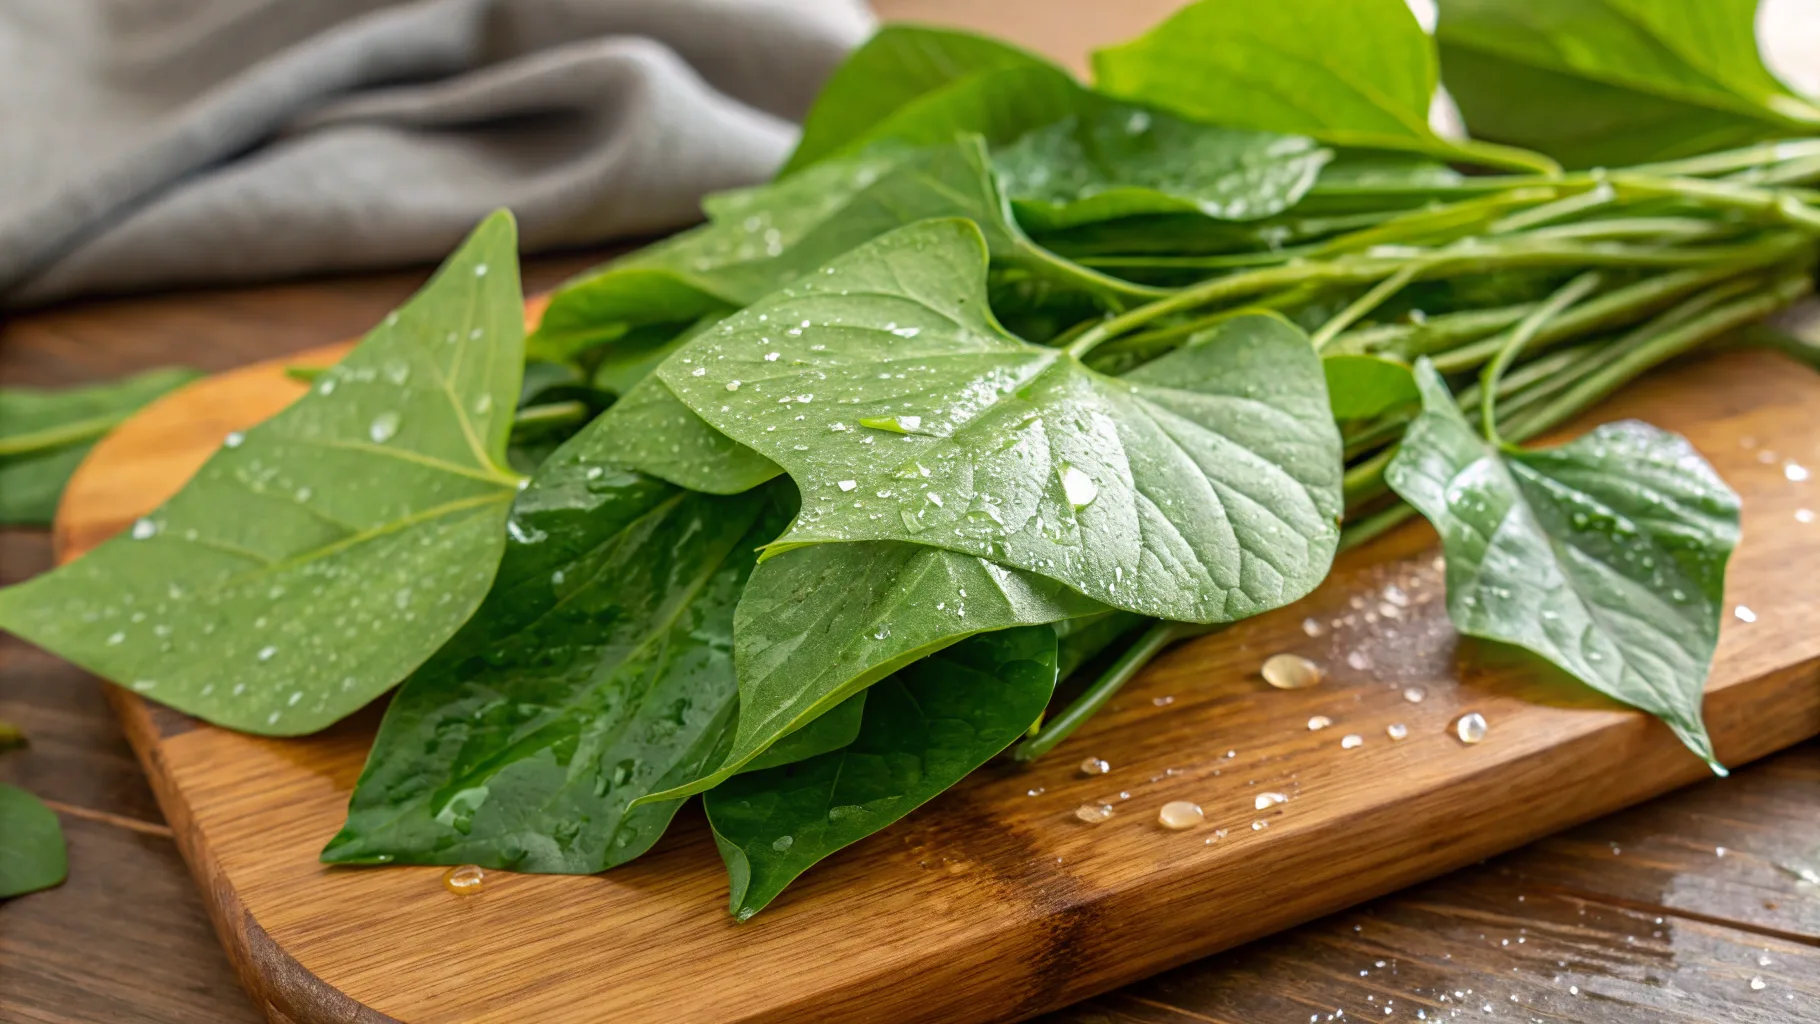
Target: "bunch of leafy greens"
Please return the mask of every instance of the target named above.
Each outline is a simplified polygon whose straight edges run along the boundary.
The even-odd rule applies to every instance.
[[[649,850],[684,799],[701,793],[743,920],[821,858],[890,824],[1004,751],[1025,760],[1052,749],[1171,641],[1294,601],[1321,582],[1336,551],[1421,512],[1443,537],[1450,613],[1459,631],[1529,649],[1602,692],[1661,717],[1718,771],[1700,713],[1738,501],[1684,440],[1640,424],[1611,424],[1556,449],[1521,448],[1655,365],[1744,328],[1810,290],[1820,215],[1805,185],[1820,174],[1813,143],[1760,145],[1710,154],[1652,106],[1626,131],[1614,100],[1585,144],[1628,147],[1629,169],[1565,173],[1549,155],[1431,132],[1425,114],[1443,71],[1475,125],[1503,141],[1548,142],[1483,111],[1533,112],[1533,100],[1496,92],[1501,67],[1637,91],[1674,79],[1675,116],[1751,123],[1713,141],[1752,141],[1795,124],[1801,104],[1685,39],[1737,29],[1735,6],[1684,0],[1610,0],[1578,21],[1547,4],[1444,1],[1440,51],[1398,0],[1192,4],[1142,39],[1098,54],[1094,88],[1030,53],[961,32],[887,27],[833,76],[778,181],[706,200],[707,223],[571,281],[524,339],[510,217],[490,217],[422,291],[273,421],[229,439],[181,494],[81,561],[0,594],[0,624],[138,692],[219,724],[272,735],[312,732],[398,685],[342,828],[322,852],[329,863],[466,863],[543,872],[600,872]],[[1610,36],[1621,75],[1586,63]]]

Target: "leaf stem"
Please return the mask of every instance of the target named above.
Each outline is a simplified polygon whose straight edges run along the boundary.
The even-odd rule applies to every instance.
[[[106,414],[8,437],[0,437],[0,459],[36,454],[98,439],[129,417],[129,413]]]
[[[1496,409],[1499,379],[1528,344],[1548,322],[1556,318],[1600,285],[1602,277],[1596,272],[1585,272],[1559,289],[1510,331],[1494,357],[1486,365],[1480,376],[1481,402],[1480,407],[1482,430],[1486,439],[1495,445],[1500,443],[1496,426]]]
[[[1060,713],[1047,721],[1036,734],[1018,743],[1012,750],[1012,758],[1021,762],[1033,761],[1058,745],[1103,707],[1131,677],[1163,650],[1176,641],[1209,631],[1211,627],[1197,624],[1158,620],[1151,625],[1103,674]]]

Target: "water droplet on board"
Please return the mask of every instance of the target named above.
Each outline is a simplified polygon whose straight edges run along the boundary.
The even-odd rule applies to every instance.
[[[1745,605],[1740,604],[1735,607],[1734,612],[1735,617],[1740,621],[1746,623],[1753,623],[1757,621],[1757,615],[1752,609]]]
[[[398,413],[389,411],[380,414],[374,418],[369,427],[368,432],[370,439],[375,443],[382,444],[393,438],[397,433],[400,423],[400,417]]]
[[[1792,482],[1804,482],[1809,479],[1810,473],[1806,468],[1792,461],[1784,463],[1784,474],[1786,479]]]
[[[1082,805],[1075,810],[1074,815],[1079,821],[1086,823],[1100,823],[1111,817],[1113,813],[1113,808],[1110,804],[1102,803],[1089,803]]]
[[[1263,811],[1287,802],[1288,797],[1284,794],[1276,792],[1266,792],[1257,796],[1254,801],[1254,808],[1259,811]]]
[[[1311,617],[1303,619],[1302,626],[1303,632],[1308,636],[1312,638],[1322,636],[1326,631],[1326,627],[1318,620]]]
[[[1766,988],[1766,984],[1761,977],[1752,977],[1749,982],[1749,986],[1752,991],[1760,991]]]
[[[148,518],[141,518],[134,522],[130,532],[132,539],[139,540],[149,539],[157,534],[159,528],[156,522]]]
[[[1318,715],[1310,718],[1307,723],[1307,728],[1311,731],[1316,731],[1327,728],[1333,724],[1332,719],[1327,716],[1322,715]]]
[[[1097,485],[1089,475],[1077,468],[1065,463],[1061,465],[1060,477],[1066,499],[1074,509],[1079,510],[1091,505],[1096,499],[1098,494]]]
[[[1342,738],[1340,746],[1344,749],[1354,749],[1362,745],[1363,737],[1357,734],[1348,734]]]
[[[1372,665],[1371,659],[1365,653],[1356,650],[1349,653],[1346,658],[1347,665],[1357,671],[1368,671]]]
[[[1488,722],[1479,712],[1468,712],[1454,722],[1454,731],[1460,742],[1471,745],[1481,742],[1488,732]]]
[[[1325,679],[1325,669],[1319,664],[1296,654],[1276,654],[1265,661],[1260,670],[1263,677],[1273,688],[1289,690],[1313,687]]]
[[[1810,524],[1815,521],[1815,513],[1810,509],[1803,508],[1795,510],[1794,517],[1798,523]]]
[[[1254,831],[1260,831],[1268,827],[1268,822],[1263,820],[1255,820],[1251,825],[1251,829]]]
[[[486,886],[486,871],[478,865],[468,864],[450,868],[442,875],[441,882],[445,889],[453,894],[465,896],[479,894]]]
[[[1402,723],[1395,723],[1387,726],[1386,732],[1389,738],[1394,741],[1400,741],[1404,739],[1408,736],[1408,729],[1406,725]]]
[[[1094,757],[1090,757],[1081,762],[1079,769],[1085,775],[1094,776],[1106,774],[1111,770],[1110,764],[1105,760]]]
[[[1426,698],[1426,691],[1421,687],[1411,686],[1403,689],[1402,694],[1404,700],[1411,703],[1420,703]]]
[[[1171,801],[1162,806],[1158,814],[1159,824],[1171,830],[1186,830],[1203,822],[1204,816],[1202,809],[1196,804],[1186,801]]]

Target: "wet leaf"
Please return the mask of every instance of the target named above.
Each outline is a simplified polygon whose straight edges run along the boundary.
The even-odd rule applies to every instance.
[[[691,493],[623,468],[616,431],[603,418],[558,451],[515,502],[506,552],[491,593],[462,631],[405,682],[391,703],[352,799],[346,824],[321,854],[330,863],[468,863],[533,872],[594,873],[638,856],[662,835],[680,800],[627,809],[634,798],[690,778],[715,761],[738,699],[732,657],[734,609],[756,558],[755,548],[779,532],[790,514],[762,490],[726,498]]]
[[[711,223],[641,251],[565,286],[554,297],[531,343],[534,356],[565,361],[593,347],[652,336],[642,332],[658,324],[678,335],[702,318],[715,319],[768,294],[854,247],[908,223],[941,215],[974,219],[989,240],[995,260],[1068,289],[1084,291],[1113,309],[1157,293],[1077,266],[1037,246],[1014,223],[1008,205],[998,190],[982,143],[975,136],[957,139],[948,131],[940,144],[914,150],[893,143],[818,166],[772,185],[712,197],[705,205]],[[622,358],[609,348],[609,361]]]
[[[993,161],[1021,224],[1031,230],[1059,230],[1091,222],[1133,216],[1189,212],[1224,220],[1248,221],[1271,217],[1295,205],[1313,186],[1332,154],[1308,138],[1201,125],[1142,107],[1102,100],[1082,90],[1076,111],[1065,119],[1028,133],[994,154]]]
[[[886,676],[973,635],[1019,626],[1051,623],[1104,610],[1102,606],[1047,578],[1006,568],[980,558],[929,546],[891,542],[814,545],[795,549],[762,561],[748,583],[735,618],[735,648],[740,684],[740,713],[731,749],[716,770],[658,796],[677,797],[705,791],[756,761],[763,753]]]
[[[243,435],[232,435],[177,496],[121,534],[68,566],[0,592],[0,626],[159,702],[227,727],[279,736],[314,732],[364,705],[417,667],[460,627],[487,591],[505,541],[505,520],[520,479],[504,467],[506,446],[520,389],[523,325],[513,222],[502,212],[485,221],[421,292],[387,319],[294,405]]]
[[[1020,737],[1048,702],[1056,680],[1056,636],[1047,627],[1028,627],[978,635],[906,668],[871,688],[860,735],[845,749],[782,767],[735,776],[704,796],[704,806],[730,877],[730,912],[743,921],[753,916],[804,871],[828,855],[890,825],[956,783]]]
[[[1295,600],[1325,576],[1336,543],[1341,452],[1317,358],[1303,333],[1274,316],[1245,315],[1120,379],[1095,373],[1066,351],[1024,343],[1002,332],[985,306],[985,246],[971,223],[947,219],[915,225],[857,249],[799,284],[736,314],[674,356],[657,375],[708,424],[785,467],[803,494],[803,509],[777,548],[813,543],[892,539],[943,547],[1054,579],[1107,604],[1158,617],[1197,622],[1229,621]]]
[[[189,368],[164,368],[97,385],[63,389],[0,388],[0,525],[48,525],[53,517],[64,486],[96,441],[143,406],[201,376]]]
[[[602,416],[601,428],[614,434],[616,454],[623,464],[690,490],[722,495],[739,494],[761,485],[783,472],[775,463],[714,429],[676,398],[669,388],[655,377],[647,377]]]
[[[799,729],[783,737],[743,766],[741,771],[750,772],[796,762],[845,747],[859,735],[867,691],[861,691],[843,701]]]
[[[1474,132],[1539,149],[1574,167],[1613,166],[1692,155],[1762,140],[1820,132],[1820,108],[1792,93],[1767,70],[1759,57],[1756,30],[1757,0],[1441,0],[1436,34],[1448,87]]]
[[[1683,438],[1635,421],[1607,424],[1558,448],[1527,451],[1489,445],[1475,433],[1426,359],[1415,370],[1425,403],[1385,476],[1394,490],[1424,514],[1441,534],[1446,560],[1449,615],[1461,633],[1514,644],[1535,651],[1595,689],[1664,719],[1690,748],[1718,768],[1701,715],[1703,690],[1718,635],[1724,567],[1739,535],[1739,499]]]
[[[57,815],[30,793],[6,783],[0,783],[0,900],[56,886],[67,876],[67,854],[65,842]]]

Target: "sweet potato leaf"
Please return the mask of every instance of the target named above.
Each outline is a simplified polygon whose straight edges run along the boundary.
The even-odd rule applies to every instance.
[[[32,794],[6,783],[0,783],[0,900],[56,886],[67,876],[67,850],[57,815]]]
[[[1334,418],[1338,420],[1368,419],[1419,401],[1420,395],[1408,365],[1392,359],[1369,355],[1340,353],[1323,357],[1322,365]]]
[[[1244,315],[1120,379],[1098,375],[1068,351],[1023,343],[996,325],[985,302],[985,248],[978,230],[963,220],[915,224],[855,250],[815,274],[724,321],[666,362],[657,376],[713,427],[785,467],[803,494],[803,509],[778,546],[888,539],[944,547],[1057,580],[1103,603],[1148,615],[1197,622],[1231,621],[1297,599],[1325,576],[1336,543],[1341,452],[1318,359],[1302,332],[1272,315]]]
[[[1456,628],[1464,634],[1515,644],[1540,654],[1595,689],[1663,719],[1692,750],[1718,769],[1701,714],[1703,689],[1718,636],[1725,564],[1739,536],[1739,500],[1685,439],[1635,421],[1607,424],[1568,444],[1553,449],[1523,450],[1487,444],[1468,424],[1438,373],[1424,359],[1415,369],[1424,404],[1385,475],[1392,488],[1426,516],[1441,535],[1446,561],[1448,609]]]
[[[347,823],[321,854],[330,863],[468,863],[533,872],[593,873],[637,857],[662,835],[680,800],[630,808],[633,798],[695,776],[716,760],[738,702],[732,654],[734,610],[761,543],[781,530],[789,511],[763,490],[725,498],[696,494],[627,470],[618,450],[619,433],[603,417],[553,455],[515,503],[507,548],[494,588],[463,631],[407,680],[391,704],[352,798]]]
[[[97,385],[64,389],[0,388],[0,525],[49,525],[66,482],[97,440],[141,407],[200,376],[199,372],[185,368],[164,368]]]
[[[859,736],[846,748],[786,766],[736,776],[707,793],[703,803],[730,878],[730,912],[740,920],[750,919],[800,874],[826,856],[884,828],[947,789],[1019,738],[1046,705],[1056,682],[1056,636],[1050,628],[1024,627],[979,635],[905,668],[872,688]]]
[[[0,626],[159,702],[231,728],[279,736],[314,732],[360,707],[408,675],[463,624],[488,590],[505,540],[504,523],[521,479],[504,467],[523,364],[523,317],[512,219],[502,212],[487,219],[419,294],[390,316],[292,406],[244,434],[231,435],[181,492],[120,536],[54,572],[0,592]]]
[[[1820,132],[1820,107],[1791,93],[1766,69],[1758,54],[1755,28],[1757,0],[1441,0],[1437,32],[1445,78],[1470,128],[1481,135],[1536,148],[1573,167],[1610,166],[1691,155],[1765,139]]]

